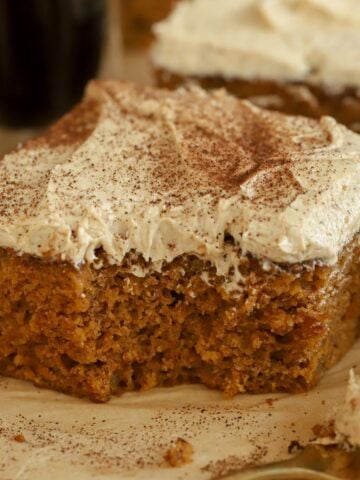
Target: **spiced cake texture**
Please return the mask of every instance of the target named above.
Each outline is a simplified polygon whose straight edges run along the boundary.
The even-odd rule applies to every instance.
[[[109,81],[92,82],[82,104],[56,124],[46,135],[31,141],[0,161],[0,373],[97,401],[106,401],[112,393],[192,382],[223,390],[228,396],[243,392],[302,391],[314,386],[324,372],[348,350],[359,333],[360,301],[360,191],[360,137],[328,117],[318,121],[265,111],[222,92],[207,93],[199,88],[172,92]]]
[[[191,444],[182,438],[178,438],[173,446],[166,451],[164,458],[169,465],[173,467],[180,467],[184,465],[192,462],[193,448]]]
[[[153,39],[152,28],[153,24],[165,18],[171,12],[176,0],[119,0],[121,4],[121,22],[124,47],[132,49],[141,49],[150,45]]]
[[[321,0],[272,0],[265,2],[258,0],[228,0],[219,8],[217,0],[195,0],[191,2],[182,2],[169,17],[155,27],[156,40],[152,55],[159,86],[173,88],[188,82],[195,82],[208,89],[223,87],[240,98],[246,98],[263,107],[288,113],[318,118],[324,115],[330,115],[354,130],[360,132],[360,3],[356,0],[344,0],[340,2]]]

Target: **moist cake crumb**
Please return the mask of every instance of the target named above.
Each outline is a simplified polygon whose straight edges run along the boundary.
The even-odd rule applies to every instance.
[[[180,467],[184,465],[192,462],[193,448],[191,444],[187,441],[179,437],[175,442],[176,443],[165,452],[164,458],[170,466],[175,467]]]

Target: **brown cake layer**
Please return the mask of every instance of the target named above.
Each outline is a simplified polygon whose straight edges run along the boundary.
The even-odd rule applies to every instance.
[[[130,48],[144,48],[148,46],[153,39],[153,37],[151,29],[153,24],[167,17],[177,0],[121,0],[121,14],[123,39],[125,47]]]
[[[19,256],[8,250],[0,249],[0,374],[33,381],[36,385],[53,388],[97,401],[106,401],[112,393],[193,382],[221,389],[229,396],[239,392],[302,391],[314,385],[325,371],[347,351],[359,333],[360,301],[360,235],[344,251],[337,264],[331,267],[307,263],[290,266],[273,266],[266,272],[253,257],[244,257],[240,269],[244,279],[244,287],[237,297],[225,292],[213,268],[195,256],[182,256],[167,264],[160,273],[153,272],[140,279],[129,273],[129,262],[144,263],[141,259],[129,259],[121,266],[108,266],[98,269],[85,265],[78,270],[69,263],[57,263],[25,255]],[[204,282],[204,271],[210,281]]]
[[[282,83],[270,80],[259,80],[233,79],[229,80],[221,77],[184,77],[165,70],[158,69],[156,73],[158,86],[173,89],[189,82],[195,82],[206,89],[226,88],[232,94],[241,99],[249,99],[260,106],[268,109],[296,115],[303,115],[308,117],[317,118],[326,115],[332,116],[338,121],[355,131],[360,132],[360,89],[356,87],[345,87],[336,91],[316,83],[304,82],[292,82]]]

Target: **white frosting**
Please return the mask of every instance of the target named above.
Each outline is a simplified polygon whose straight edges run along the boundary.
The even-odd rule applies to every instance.
[[[344,439],[352,445],[360,447],[360,377],[355,375],[354,371],[350,371],[350,377],[349,384],[344,405],[340,413],[336,419],[335,424],[336,431],[340,439]]]
[[[169,262],[181,254],[195,254],[216,266],[218,274],[225,275],[235,266],[236,281],[242,281],[236,267],[239,256],[248,252],[274,262],[300,262],[308,260],[336,261],[342,249],[360,228],[360,137],[326,116],[320,121],[286,116],[262,110],[246,102],[237,100],[223,92],[207,93],[200,89],[169,92],[110,81],[91,83],[86,98],[99,108],[100,113],[86,138],[72,136],[59,124],[50,136],[34,142],[4,157],[0,164],[0,246],[38,256],[60,257],[76,264],[96,262],[96,249],[102,247],[113,263],[120,264],[127,253],[133,250],[160,268],[163,261]],[[225,231],[234,238],[234,242],[224,242]],[[67,122],[76,124],[70,115]]]
[[[169,18],[155,26],[156,41],[153,53],[153,60],[155,65],[177,74],[188,76],[221,76],[227,78],[260,78],[278,80],[312,80],[332,86],[343,85],[360,86],[360,0],[224,0],[220,3],[216,0],[194,0],[180,2]]]

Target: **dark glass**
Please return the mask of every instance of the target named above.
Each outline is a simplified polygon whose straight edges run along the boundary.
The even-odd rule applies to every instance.
[[[96,74],[101,56],[104,34],[106,9],[105,0],[0,0],[0,122],[8,126],[32,126],[44,124],[61,115],[81,98],[85,83]]]

